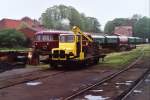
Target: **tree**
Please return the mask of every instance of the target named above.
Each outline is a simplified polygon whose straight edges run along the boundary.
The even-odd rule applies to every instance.
[[[138,20],[142,18],[142,16],[138,14],[134,14],[131,19],[134,19],[138,21]]]
[[[104,28],[104,32],[108,34],[111,34],[114,30],[115,26],[112,21],[108,21],[105,26]]]
[[[144,17],[140,19],[134,24],[134,29],[133,27],[134,31],[134,36],[136,36],[146,38],[150,38],[150,18],[146,17]]]
[[[97,19],[93,17],[90,17],[86,18],[86,22],[85,20],[86,24],[85,26],[87,29],[87,31],[92,32],[101,32],[100,27],[100,25]]]
[[[80,27],[83,31],[95,32],[99,32],[101,31],[100,28],[100,24],[96,18],[92,17],[86,17],[82,12],[81,14],[74,8],[70,6],[58,5],[60,6],[55,5],[55,6],[49,8],[42,14],[40,19],[44,26],[49,29],[55,29],[64,30],[68,30],[73,26],[75,25]]]
[[[70,27],[73,27],[75,25],[81,27],[82,27],[81,24],[81,20],[80,15],[78,11],[72,7],[69,7],[70,11],[69,19],[70,21]]]
[[[67,7],[63,5],[59,5],[58,7],[57,5],[52,7],[51,7],[46,10],[45,13],[43,13],[40,19],[41,19],[41,21],[46,28],[51,29],[61,29],[65,28],[63,27],[64,23],[61,22],[65,19],[70,21],[69,18],[70,13],[70,9]]]
[[[18,47],[25,46],[26,43],[26,39],[23,33],[19,32],[14,29],[4,29],[6,30],[1,30],[0,33],[0,47]]]

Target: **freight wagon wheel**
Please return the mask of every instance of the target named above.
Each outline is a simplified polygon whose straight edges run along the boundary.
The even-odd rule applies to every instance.
[[[128,49],[124,46],[121,46],[119,49],[119,51],[126,51]]]

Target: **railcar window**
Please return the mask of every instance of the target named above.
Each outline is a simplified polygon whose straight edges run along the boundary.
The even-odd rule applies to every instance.
[[[53,35],[49,35],[49,39],[50,41],[54,40],[54,39]]]
[[[53,40],[53,36],[49,35],[43,35],[42,38],[43,41],[52,41]]]
[[[64,35],[60,36],[60,42],[68,42],[69,43],[74,41],[74,36],[70,35]]]
[[[44,40],[42,41],[49,41],[49,36],[47,35],[43,35],[42,39]]]
[[[41,35],[37,35],[36,38],[37,41],[41,41]]]

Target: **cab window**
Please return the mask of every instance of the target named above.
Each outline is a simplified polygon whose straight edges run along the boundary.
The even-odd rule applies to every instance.
[[[70,43],[74,41],[74,36],[72,35],[61,35],[60,38],[60,42],[65,42]]]

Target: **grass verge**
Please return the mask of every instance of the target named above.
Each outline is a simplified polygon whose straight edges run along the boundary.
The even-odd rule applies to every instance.
[[[148,44],[144,45],[141,45],[137,47],[137,48],[130,51],[121,52],[108,54],[105,59],[105,61],[100,64],[103,66],[107,66],[111,68],[115,68],[119,69],[126,65],[127,65],[132,62],[140,56],[142,52],[143,54],[143,51],[145,55],[143,56],[149,56],[150,58],[150,45]]]

